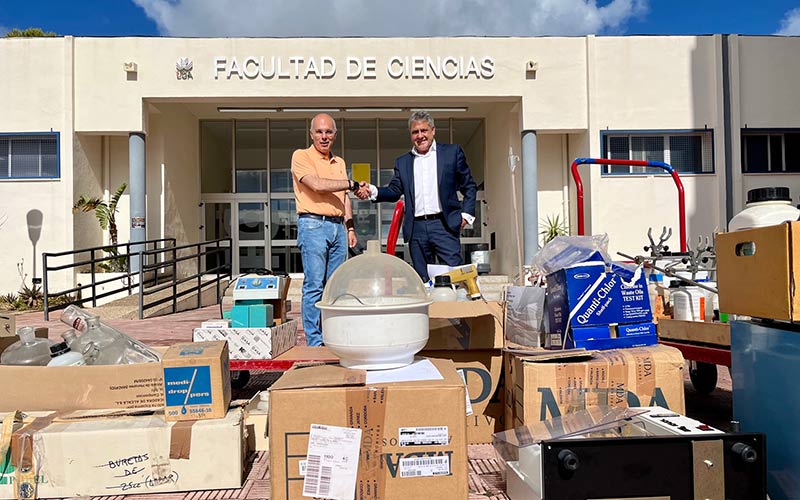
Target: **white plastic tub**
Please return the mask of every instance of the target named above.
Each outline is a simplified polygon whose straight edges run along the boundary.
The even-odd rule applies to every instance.
[[[350,368],[370,370],[400,368],[413,362],[415,354],[424,348],[429,339],[429,322],[428,307],[431,302],[423,302],[397,297],[385,297],[382,305],[360,305],[355,298],[341,298],[333,305],[317,304],[322,316],[322,331],[324,344],[340,358],[340,365]]]

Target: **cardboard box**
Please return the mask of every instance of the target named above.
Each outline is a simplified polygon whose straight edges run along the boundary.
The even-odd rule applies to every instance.
[[[766,227],[727,233],[717,235],[715,246],[717,261],[717,282],[719,293],[719,307],[721,312],[777,320],[800,321],[800,297],[794,285],[800,277],[800,223],[792,222]]]
[[[169,421],[196,420],[223,418],[227,413],[231,397],[231,386],[227,343],[223,341],[177,343],[168,348],[162,359],[165,401],[165,419]]]
[[[478,300],[465,302],[433,302],[429,308],[429,317],[430,333],[429,340],[424,349],[428,350],[502,349],[503,345],[503,325],[504,315],[502,303]]]
[[[15,315],[7,313],[2,313],[0,316],[0,338],[8,337],[17,338],[16,331]]]
[[[235,360],[256,359],[272,359],[285,352],[295,345],[297,334],[297,321],[292,320],[270,328],[195,328],[193,332],[193,338],[195,342],[219,340],[224,340],[228,342],[230,358]]]
[[[50,367],[35,366],[33,367],[0,365],[0,380],[12,380],[14,384],[4,384],[3,395],[0,399],[0,413],[20,409],[31,411],[106,409],[111,408],[133,409],[164,407],[164,394],[163,369],[161,363],[139,363],[141,364]]]
[[[555,417],[591,406],[603,405],[618,406],[661,406],[679,413],[685,413],[684,384],[684,358],[678,349],[661,345],[639,348],[578,353],[562,353],[551,351],[541,351],[533,355],[505,354],[506,397],[511,399],[506,402],[506,428],[511,428]]]
[[[467,416],[467,439],[469,444],[478,444],[489,443],[493,441],[493,433],[503,430],[502,421],[502,391],[498,390],[503,370],[502,361],[502,352],[498,350],[471,350],[469,351],[422,351],[419,355],[434,358],[451,359],[465,380],[472,410],[472,414]]]
[[[275,500],[301,500],[306,476],[301,475],[301,460],[311,468],[308,461],[309,436],[313,424],[343,428],[361,430],[361,439],[356,458],[358,465],[355,487],[355,499],[407,499],[426,498],[462,500],[468,497],[468,470],[465,409],[466,387],[451,360],[429,360],[444,379],[406,382],[389,382],[365,385],[366,372],[333,365],[312,366],[288,371],[270,389],[270,452],[271,498]]]
[[[563,339],[566,349],[577,348],[583,348],[589,350],[605,350],[647,346],[657,344],[658,340],[655,323],[650,322],[645,323],[595,326],[570,329],[567,338]],[[551,348],[562,349],[561,345],[557,346],[551,346]],[[562,340],[559,335],[558,340]]]
[[[607,272],[605,264],[593,262],[579,264],[550,274],[547,278],[547,305],[550,333],[563,335],[568,326],[574,328],[604,325],[639,323],[652,321],[646,280],[642,272],[636,280],[633,273],[626,269],[613,264],[611,272]]]
[[[35,493],[30,486],[25,490],[36,495],[29,498],[63,498],[218,489],[240,488],[242,482],[244,457],[243,414],[242,408],[232,408],[224,418],[190,423],[167,423],[161,414],[135,415],[119,411],[113,416],[102,416],[105,412],[79,412],[75,414],[33,413],[26,417],[24,425],[17,425],[7,453],[0,460],[0,499],[15,499],[15,485],[19,484],[20,463],[33,465],[38,481]],[[32,439],[23,438],[24,433],[32,433]]]
[[[268,398],[268,392],[264,391],[256,395],[253,399],[248,402],[245,408],[245,432],[247,448],[248,451],[269,451],[269,432],[268,419],[269,415]],[[267,399],[261,399],[263,394],[267,394]]]

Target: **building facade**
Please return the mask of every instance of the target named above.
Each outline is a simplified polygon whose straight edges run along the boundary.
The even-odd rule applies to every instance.
[[[476,244],[489,244],[492,272],[512,275],[535,253],[543,219],[558,217],[576,231],[576,191],[568,166],[578,156],[664,161],[678,170],[685,185],[688,235],[692,239],[726,229],[726,222],[743,207],[747,189],[764,186],[789,186],[796,203],[800,190],[800,102],[793,97],[800,72],[800,38],[712,35],[678,36],[495,38],[337,38],[321,39],[41,38],[0,40],[0,91],[7,97],[0,118],[0,236],[5,251],[0,256],[0,293],[19,289],[19,269],[30,278],[41,274],[41,254],[106,244],[107,237],[90,214],[72,214],[71,205],[81,195],[109,197],[123,181],[130,184],[119,205],[119,241],[175,237],[179,244],[232,237],[234,273],[265,267],[286,272],[302,272],[296,245],[296,221],[289,168],[292,150],[308,145],[309,118],[323,110],[336,117],[340,133],[335,152],[343,156],[354,176],[384,185],[392,175],[393,159],[411,148],[405,122],[413,109],[430,109],[436,121],[436,140],[462,144],[479,187],[478,219],[463,235],[465,257]],[[612,252],[641,253],[648,227],[673,227],[672,248],[679,247],[677,196],[671,177],[639,167],[589,165],[580,167],[585,193],[586,233],[609,233]],[[394,206],[354,202],[359,240],[386,238]],[[75,281],[71,272],[50,276],[53,287],[65,289]],[[520,156],[513,183],[510,156]],[[516,217],[522,234],[518,248]]]

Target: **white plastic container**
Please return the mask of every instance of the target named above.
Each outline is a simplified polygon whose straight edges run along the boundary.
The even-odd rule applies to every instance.
[[[704,321],[705,317],[705,293],[699,287],[691,286],[681,287],[674,290],[671,295],[674,301],[673,314],[673,318],[677,320],[692,321]]]
[[[728,224],[728,230],[733,231],[774,225],[789,221],[797,221],[800,217],[800,210],[791,204],[789,188],[785,187],[769,187],[748,190],[746,208],[734,216]]]
[[[434,277],[434,286],[429,295],[430,299],[435,302],[440,302],[457,301],[457,295],[450,282],[449,276],[443,275]]]
[[[64,342],[50,346],[51,359],[46,366],[82,366],[87,364],[82,354],[71,350],[65,341]]]
[[[368,241],[366,253],[349,260],[335,271],[325,286],[322,299],[316,306],[321,310],[323,342],[340,360],[341,365],[350,368],[373,370],[397,368],[410,364],[414,359],[414,355],[427,344],[429,333],[429,321],[428,308],[432,301],[427,295],[422,281],[412,267],[399,258],[381,253],[379,241]]]

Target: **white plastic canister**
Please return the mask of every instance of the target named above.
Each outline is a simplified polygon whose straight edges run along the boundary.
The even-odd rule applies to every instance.
[[[733,231],[767,226],[779,224],[789,221],[797,221],[800,217],[800,211],[792,205],[789,187],[766,187],[749,190],[747,194],[746,208],[734,216],[729,223],[728,227],[729,231]]]
[[[699,287],[691,286],[677,288],[672,294],[674,302],[673,316],[675,320],[696,321],[704,321],[705,317],[705,293]]]

